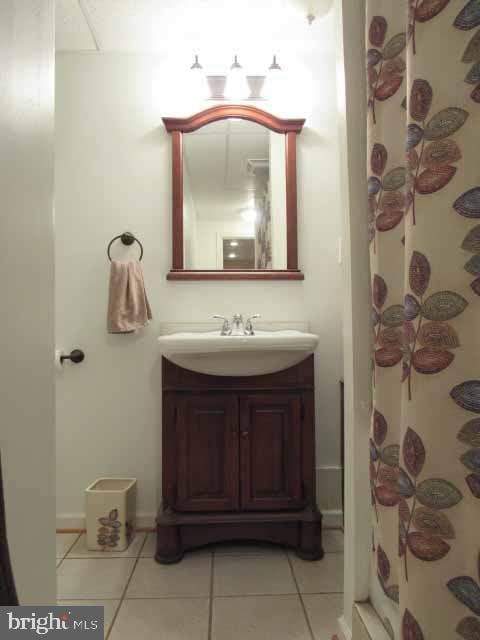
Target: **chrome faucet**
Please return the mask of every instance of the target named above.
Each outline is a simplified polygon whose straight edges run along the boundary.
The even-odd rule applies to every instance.
[[[245,325],[244,334],[248,336],[250,336],[254,335],[254,331],[252,321],[253,320],[261,317],[260,314],[254,314],[248,318]]]
[[[225,316],[219,315],[213,315],[213,318],[223,320],[223,324],[220,333],[221,336],[250,336],[254,335],[254,331],[252,321],[253,320],[261,317],[260,314],[255,314],[249,317],[245,323],[241,314],[235,314],[233,317],[231,323]]]
[[[230,335],[238,336],[239,335],[245,335],[245,331],[243,317],[241,314],[235,314],[232,319],[230,331]]]
[[[223,323],[222,328],[220,334],[222,336],[231,335],[231,330],[229,322],[227,318],[223,316],[219,315],[213,315],[214,320],[215,319],[219,319],[223,320]]]

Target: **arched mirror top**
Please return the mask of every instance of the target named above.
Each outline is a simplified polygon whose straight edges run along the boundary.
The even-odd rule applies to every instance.
[[[274,115],[253,106],[243,105],[218,105],[205,110],[186,118],[180,118],[164,117],[163,121],[168,132],[178,131],[184,133],[189,133],[209,124],[221,120],[232,118],[245,120],[257,123],[277,133],[300,133],[305,122],[305,119],[283,119],[279,118]]]
[[[302,280],[304,276],[298,267],[297,228],[297,198],[296,139],[304,124],[304,119],[283,119],[254,106],[225,104],[212,107],[189,117],[164,117],[163,122],[172,139],[172,268],[166,277],[170,280],[275,280],[279,279]]]

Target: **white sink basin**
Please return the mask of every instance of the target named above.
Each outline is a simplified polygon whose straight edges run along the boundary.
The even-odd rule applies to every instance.
[[[279,331],[255,331],[254,336],[222,336],[219,331],[195,333],[178,333],[162,336],[158,339],[162,354],[170,361],[184,368],[201,373],[222,376],[239,376],[260,375],[280,371],[299,363],[315,350],[319,339],[317,335],[294,330],[283,330]]]

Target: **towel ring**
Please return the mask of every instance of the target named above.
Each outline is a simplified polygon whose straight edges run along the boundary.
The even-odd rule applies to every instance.
[[[139,261],[141,261],[143,257],[143,246],[141,242],[130,232],[126,232],[116,236],[112,239],[108,245],[107,250],[107,255],[109,260],[112,261],[111,255],[110,254],[110,250],[112,245],[116,240],[120,239],[123,244],[127,246],[131,245],[135,242],[137,242],[140,248],[140,254]]]

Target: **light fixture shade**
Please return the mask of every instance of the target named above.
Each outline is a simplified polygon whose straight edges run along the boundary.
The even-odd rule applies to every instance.
[[[294,6],[304,14],[310,24],[316,19],[322,17],[331,9],[333,2],[332,0],[291,0],[293,6]]]
[[[207,75],[207,81],[208,85],[210,94],[209,98],[212,100],[225,100],[225,92],[227,81],[227,76],[223,75]]]
[[[246,79],[247,83],[250,93],[248,97],[249,100],[259,100],[263,99],[263,89],[265,84],[266,78],[265,76],[247,76]]]

